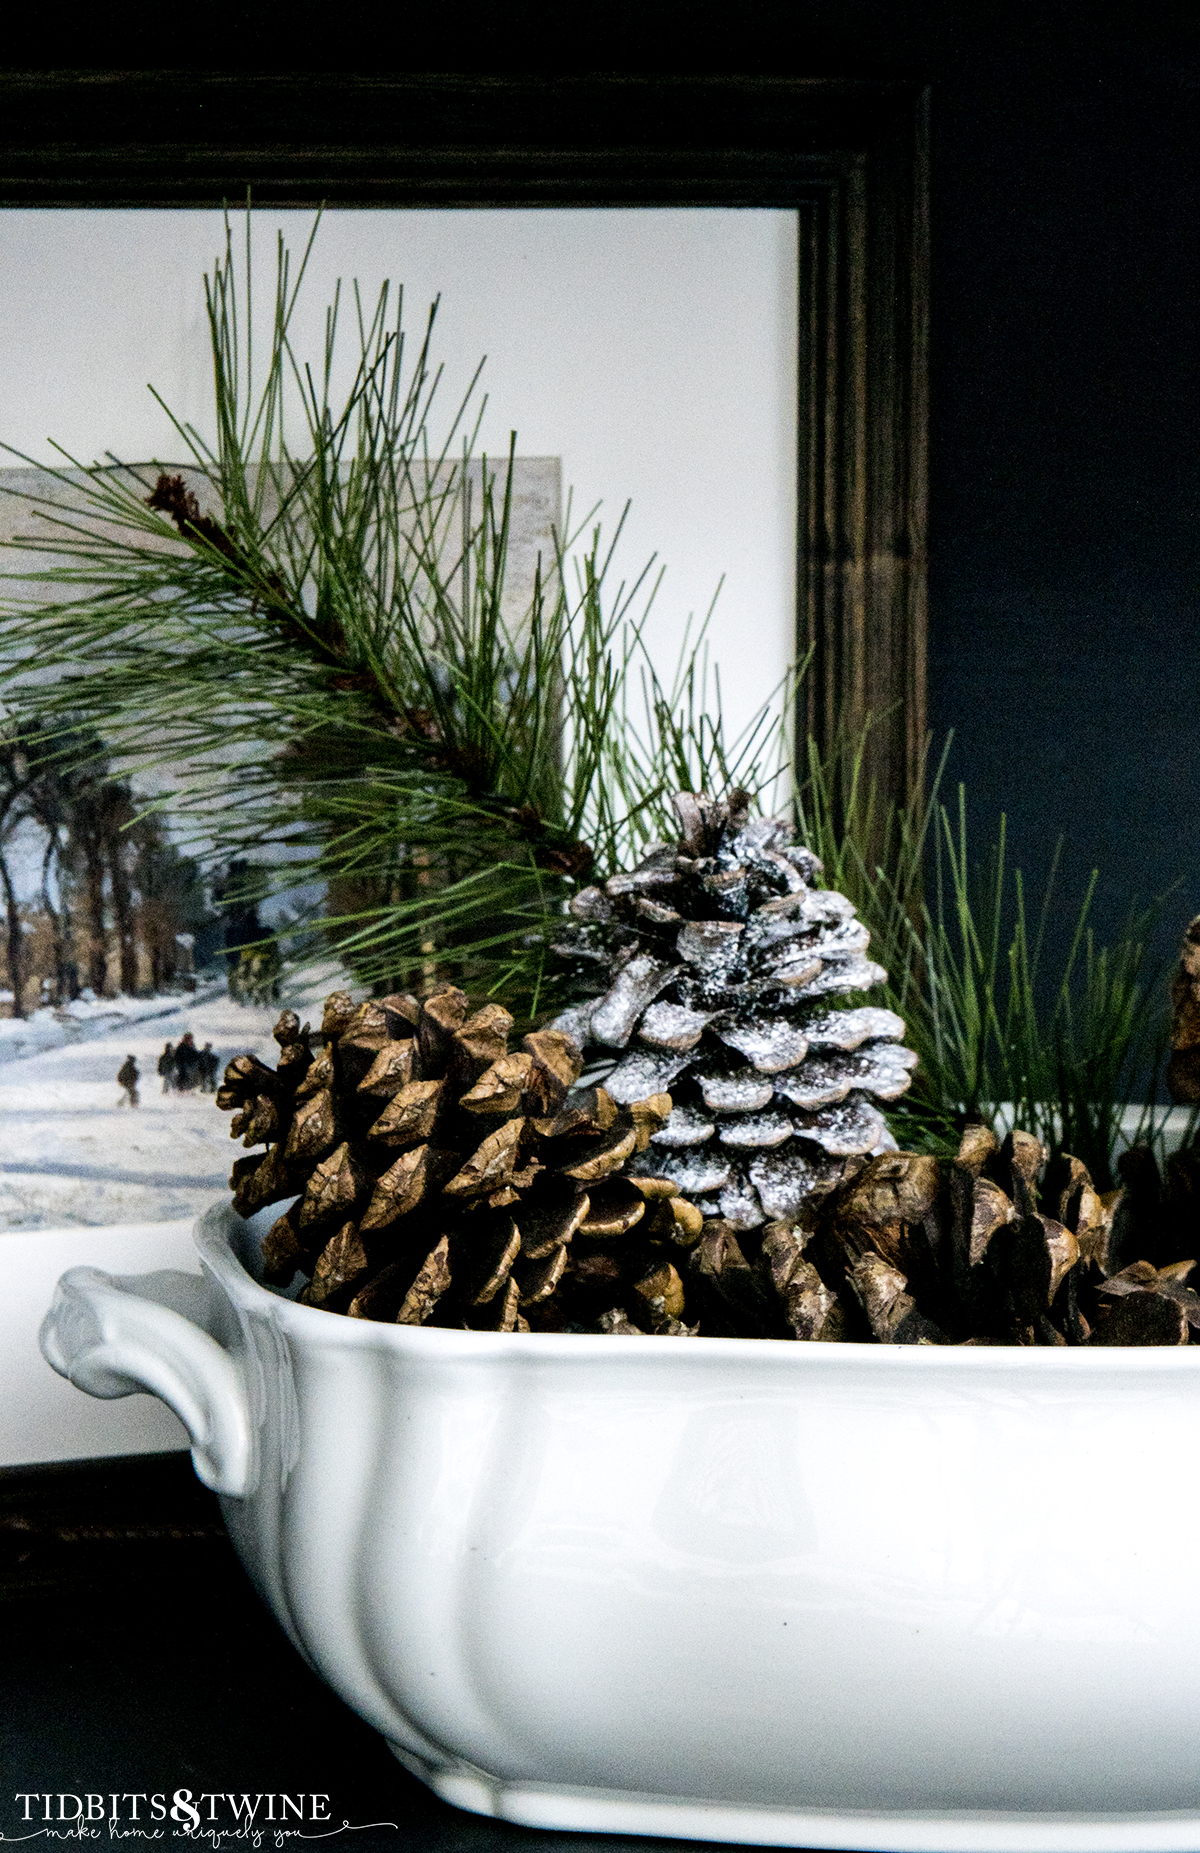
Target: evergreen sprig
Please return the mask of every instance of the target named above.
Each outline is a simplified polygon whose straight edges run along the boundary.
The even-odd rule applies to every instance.
[[[215,864],[246,860],[276,894],[316,883],[326,897],[322,920],[292,928],[294,957],[339,956],[361,984],[391,986],[448,977],[502,994],[524,1014],[548,1007],[546,936],[575,882],[612,871],[665,822],[666,794],[682,782],[761,785],[777,773],[780,725],[766,714],[733,746],[704,708],[703,640],[689,637],[674,684],[663,685],[649,661],[642,630],[657,585],[651,562],[632,584],[613,585],[613,551],[594,529],[577,560],[571,524],[539,567],[527,610],[505,615],[516,435],[503,469],[470,470],[484,408],[478,370],[434,437],[445,382],[431,355],[436,302],[410,360],[402,325],[402,297],[385,284],[372,305],[352,285],[353,373],[346,391],[333,391],[346,312],[340,284],[326,315],[323,351],[314,365],[295,354],[290,334],[317,224],[297,266],[280,237],[270,327],[259,385],[247,211],[244,260],[236,262],[232,231],[205,287],[214,381],[215,444],[165,407],[189,465],[82,464],[64,452],[29,499],[39,530],[11,544],[54,556],[48,566],[2,575],[33,584],[4,610],[1,680],[8,709],[65,738],[92,729],[128,773],[171,772],[171,789],[141,806],[169,811],[189,850]]]
[[[1117,1182],[1117,1158],[1131,1139],[1162,1145],[1165,1112],[1150,1102],[1167,1043],[1164,986],[1146,951],[1162,901],[1132,908],[1109,944],[1098,943],[1091,918],[1097,870],[1074,896],[1062,893],[1060,840],[1039,901],[1032,907],[1021,869],[1011,866],[1003,814],[991,852],[981,863],[970,852],[964,787],[952,811],[941,796],[950,739],[936,767],[906,804],[887,803],[866,777],[863,738],[822,757],[810,742],[806,777],[798,794],[801,834],[824,862],[824,880],[850,897],[871,933],[871,952],[888,970],[887,1001],[906,1021],[906,1040],[921,1057],[911,1090],[888,1116],[893,1132],[906,1148],[953,1155],[965,1123],[982,1120],[1002,1136],[1014,1125],[1034,1133],[1051,1152],[1069,1151],[1084,1162],[1101,1190]],[[1055,915],[1065,918],[1066,936],[1049,932]]]

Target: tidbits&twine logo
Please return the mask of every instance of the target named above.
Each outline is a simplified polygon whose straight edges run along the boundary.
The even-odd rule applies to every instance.
[[[225,1842],[242,1842],[254,1848],[283,1846],[291,1839],[323,1839],[373,1828],[398,1829],[396,1822],[337,1823],[330,1818],[330,1795],[319,1792],[292,1793],[201,1792],[179,1787],[169,1796],[164,1792],[86,1793],[23,1791],[14,1795],[25,1831],[0,1834],[0,1842],[36,1839],[80,1841],[172,1840],[207,1841],[215,1848]]]

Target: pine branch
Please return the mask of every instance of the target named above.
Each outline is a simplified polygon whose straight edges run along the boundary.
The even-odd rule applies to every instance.
[[[297,958],[339,952],[360,982],[388,984],[415,970],[498,987],[520,1008],[546,993],[545,943],[572,887],[594,872],[610,873],[665,822],[667,793],[685,783],[762,785],[781,740],[768,726],[731,747],[707,712],[700,630],[669,690],[651,670],[642,632],[657,586],[649,564],[631,585],[611,588],[613,548],[595,532],[576,563],[571,521],[539,568],[528,608],[514,614],[507,585],[512,526],[515,438],[503,469],[470,479],[483,405],[476,375],[434,436],[444,379],[431,354],[436,303],[410,358],[389,285],[370,306],[353,290],[354,375],[340,402],[332,398],[342,292],[328,311],[323,354],[314,365],[294,354],[289,333],[303,274],[280,241],[266,363],[255,377],[249,265],[240,277],[228,226],[225,253],[205,282],[214,378],[215,442],[173,418],[188,465],[63,464],[42,472],[45,493],[28,498],[40,531],[13,545],[53,556],[32,576],[34,591],[4,614],[0,682],[11,710],[37,716],[44,733],[92,728],[124,772],[170,776],[167,790],[141,799],[142,814],[167,814],[186,847],[211,865],[253,860],[275,896],[308,882],[328,889],[325,921],[297,922],[289,938]],[[646,676],[641,714],[630,696]]]
[[[344,630],[336,618],[318,633],[289,597],[282,575],[274,572],[264,581],[258,578],[233,534],[210,516],[202,514],[195,494],[187,489],[182,476],[161,472],[146,505],[169,515],[182,538],[207,547],[227,564],[235,590],[250,594],[274,618],[281,637],[320,668],[332,670],[331,688],[366,698],[374,725],[415,748],[431,771],[444,772],[459,780],[479,806],[511,826],[518,837],[529,843],[536,866],[578,879],[588,874],[595,857],[590,844],[566,839],[532,802],[513,803],[489,788],[490,759],[473,742],[453,739],[442,715],[411,705],[397,711],[383,677],[372,669],[353,668]],[[285,752],[291,774],[305,778],[306,745],[297,739]],[[505,530],[511,497],[512,457],[505,486]]]

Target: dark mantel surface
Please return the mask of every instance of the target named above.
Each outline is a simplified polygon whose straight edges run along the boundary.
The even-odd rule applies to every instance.
[[[296,1654],[251,1588],[224,1533],[216,1500],[195,1482],[187,1453],[121,1461],[0,1472],[0,1836],[10,1840],[38,1833],[44,1808],[13,1799],[18,1793],[50,1793],[55,1817],[59,1795],[164,1794],[169,1807],[175,1794],[326,1795],[330,1825],[352,1827],[330,1839],[284,1841],[284,1847],[331,1846],[344,1853],[649,1853],[666,1843],[682,1852],[691,1844],[525,1829],[463,1813],[439,1801],[396,1762],[380,1737],[346,1708]],[[127,1852],[193,1844],[217,1853],[211,1841],[112,1840],[106,1831],[97,1845],[123,1846]],[[225,1839],[225,1853],[254,1845],[252,1840]],[[306,1837],[329,1831],[306,1821]],[[127,1827],[131,1803],[119,1803]]]

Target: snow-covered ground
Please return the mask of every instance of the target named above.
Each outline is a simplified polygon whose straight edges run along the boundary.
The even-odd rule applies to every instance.
[[[273,1063],[277,1051],[270,1034],[280,1007],[243,1007],[228,997],[222,984],[209,986],[192,996],[110,1000],[72,1008],[71,1014],[41,1011],[28,1023],[0,1021],[0,1230],[164,1221],[194,1216],[226,1191],[230,1165],[242,1148],[228,1137],[230,1116],[216,1109],[212,1094],[164,1094],[155,1066],[166,1041],[176,1044],[189,1029],[199,1049],[210,1041],[222,1064],[245,1050]],[[126,1105],[115,1075],[129,1052],[135,1056],[142,1077],[138,1110]]]
[[[39,1008],[25,1019],[0,1018],[0,1064],[23,1060],[46,1051],[123,1032],[123,1026],[174,1017],[184,1003],[202,1004],[224,993],[224,984],[208,984],[187,1000],[176,994],[144,998],[97,999],[90,991],[65,1006]],[[12,992],[2,992],[0,1001],[12,1003]]]

